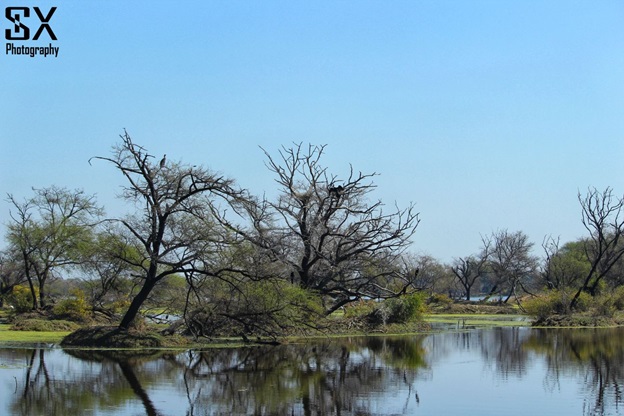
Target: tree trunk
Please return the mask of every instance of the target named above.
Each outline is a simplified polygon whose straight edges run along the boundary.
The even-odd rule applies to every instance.
[[[489,300],[495,293],[498,288],[498,284],[495,284],[491,289],[489,293],[485,296],[484,301],[485,302],[489,301]]]
[[[570,310],[574,310],[576,307],[579,298],[582,292],[587,290],[589,286],[589,283],[594,275],[596,271],[597,267],[597,262],[594,262],[591,269],[589,273],[585,279],[582,286],[580,287],[572,299],[569,305]]]
[[[510,299],[513,296],[511,295],[515,295],[518,282],[518,280],[514,279],[513,281],[510,289],[504,302],[506,305]]]
[[[23,261],[24,259],[25,275],[31,292],[32,300],[32,310],[38,310],[38,301],[34,285],[31,277],[29,261],[28,256],[26,252],[22,251]]]
[[[39,304],[42,309],[45,308],[46,304],[45,297],[46,297],[45,292],[45,280],[41,280],[39,286]]]
[[[122,329],[127,330],[135,319],[142,305],[147,298],[154,287],[156,283],[156,280],[150,279],[146,280],[142,288],[132,301],[129,307],[121,321],[118,328]]]

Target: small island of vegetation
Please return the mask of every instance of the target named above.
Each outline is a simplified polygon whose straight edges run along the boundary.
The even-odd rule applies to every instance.
[[[277,343],[286,338],[325,335],[417,332],[427,328],[426,314],[525,314],[538,326],[617,326],[624,323],[624,219],[624,199],[616,197],[610,188],[577,194],[588,236],[564,244],[549,236],[542,241],[543,257],[534,255],[534,245],[522,231],[499,230],[482,237],[479,253],[456,258],[448,265],[429,256],[412,254],[409,249],[420,220],[414,206],[389,208],[372,197],[376,173],[366,174],[350,168],[344,176],[332,174],[321,162],[326,147],[300,144],[282,148],[276,156],[264,151],[267,169],[274,174],[277,191],[275,198],[259,197],[238,186],[234,180],[199,165],[190,165],[163,157],[159,161],[125,132],[109,156],[95,156],[89,163],[107,162],[126,179],[120,197],[127,202],[131,212],[123,217],[107,217],[93,195],[56,186],[33,190],[34,195],[21,201],[9,194],[12,221],[6,225],[6,249],[0,252],[0,303],[4,330],[38,332],[56,341],[54,333],[64,335],[63,345],[90,347],[153,348],[207,342]]]

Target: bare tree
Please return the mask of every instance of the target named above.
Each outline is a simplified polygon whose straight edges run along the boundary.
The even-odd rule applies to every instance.
[[[490,255],[490,250],[491,240],[484,240],[483,242],[484,246],[480,254],[457,258],[451,268],[453,273],[463,289],[466,300],[470,300],[472,290],[478,279],[484,276],[488,269],[488,262]]]
[[[47,305],[46,283],[61,269],[80,264],[77,248],[90,239],[92,229],[99,220],[102,210],[96,203],[95,196],[86,195],[82,190],[71,191],[64,188],[53,186],[45,189],[34,189],[35,196],[20,202],[10,193],[8,199],[15,209],[11,214],[12,222],[8,227],[8,239],[13,249],[19,253],[25,278],[29,284],[33,300],[33,310]],[[35,287],[39,293],[37,297]]]
[[[532,243],[528,241],[528,236],[520,231],[511,233],[506,230],[500,230],[492,234],[491,238],[484,240],[484,246],[491,246],[491,250],[490,259],[488,263],[492,274],[495,280],[495,284],[490,293],[493,294],[497,290],[505,296],[504,303],[508,302],[511,297],[517,295],[517,290],[519,287],[528,293],[527,285],[535,275],[538,260],[535,256],[531,255]]]
[[[418,290],[430,294],[452,292],[450,279],[451,275],[447,266],[441,263],[435,258],[427,254],[417,254],[407,253],[402,256],[403,268],[402,275],[409,276],[412,281],[412,287]]]
[[[578,197],[582,210],[582,223],[591,236],[584,244],[585,254],[591,265],[588,272],[570,304],[571,309],[575,307],[581,293],[585,291],[595,295],[599,284],[624,254],[624,242],[622,238],[624,234],[624,198],[615,197],[611,188],[607,187],[602,193],[595,188],[590,188],[586,195],[582,196],[579,191]]]
[[[306,289],[319,293],[328,302],[326,306],[328,314],[345,304],[364,297],[390,297],[406,291],[413,277],[401,275],[396,268],[385,266],[399,263],[399,255],[407,248],[419,222],[418,215],[411,204],[406,210],[398,208],[387,214],[381,201],[369,202],[367,198],[376,187],[371,180],[376,174],[355,173],[352,167],[348,177],[342,179],[330,174],[320,163],[326,147],[296,144],[291,148],[282,148],[277,159],[264,150],[267,160],[266,165],[275,175],[281,193],[276,202],[264,200],[257,203],[247,212],[253,218],[254,230],[246,234],[249,239],[270,253],[281,264],[288,275],[284,277]],[[401,279],[403,284],[397,287],[396,280]]]
[[[139,210],[137,214],[119,220],[128,232],[128,244],[136,246],[140,256],[125,257],[125,261],[142,271],[138,277],[142,279],[141,289],[135,295],[120,323],[120,328],[127,329],[135,319],[141,307],[157,284],[164,278],[175,273],[186,273],[190,270],[202,271],[211,249],[223,240],[222,230],[215,227],[212,218],[219,209],[218,199],[226,204],[230,198],[241,197],[242,191],[234,189],[234,181],[202,167],[182,165],[164,158],[159,162],[144,148],[134,143],[128,133],[124,132],[121,143],[113,147],[112,157],[94,157],[112,163],[127,180],[121,197],[135,204]]]

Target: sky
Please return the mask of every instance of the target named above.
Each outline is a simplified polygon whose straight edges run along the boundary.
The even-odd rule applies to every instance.
[[[481,237],[503,229],[526,232],[538,252],[545,236],[559,237],[564,243],[585,236],[578,197],[592,187],[624,194],[624,2],[619,0],[581,1],[566,0],[296,1],[11,1],[1,0],[3,18],[7,6],[29,7],[34,13],[21,21],[31,28],[31,39],[20,41],[5,39],[14,24],[5,17],[0,25],[3,41],[0,58],[0,225],[10,221],[7,193],[20,198],[32,196],[32,189],[57,185],[94,194],[112,216],[131,209],[116,197],[123,182],[121,175],[105,162],[88,164],[91,156],[108,156],[124,130],[150,153],[191,164],[201,164],[234,178],[255,195],[275,195],[277,187],[265,164],[264,148],[271,154],[294,143],[327,145],[323,161],[329,172],[345,177],[351,165],[356,172],[378,173],[371,199],[380,199],[390,209],[414,203],[421,219],[410,251],[448,261],[480,251]],[[59,47],[57,57],[15,55],[6,52],[6,44]],[[44,13],[57,6],[48,23],[58,40],[54,40],[45,29],[36,41],[32,33],[41,23],[34,12],[35,5]]]

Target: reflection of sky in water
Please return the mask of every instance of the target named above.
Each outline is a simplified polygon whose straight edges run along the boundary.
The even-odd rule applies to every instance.
[[[418,410],[415,414],[430,415],[572,415],[582,414],[577,385],[566,380],[560,380],[560,389],[553,392],[545,391],[544,380],[546,370],[543,359],[530,352],[524,366],[512,369],[505,373],[498,372],[492,362],[484,360],[483,351],[475,347],[468,349],[449,349],[446,355],[432,364],[431,379],[415,382],[420,399]],[[439,337],[454,336],[440,333]]]
[[[362,409],[373,415],[415,414],[420,415],[559,415],[595,414],[624,415],[621,400],[617,409],[614,388],[604,390],[604,407],[595,413],[597,392],[595,368],[564,351],[559,355],[560,346],[575,343],[566,339],[545,347],[536,342],[538,332],[529,328],[497,328],[458,333],[442,333],[394,343],[378,337],[371,345],[364,339],[351,341],[347,349],[341,349],[340,340],[332,340],[317,350],[308,345],[287,347],[283,349],[266,349],[266,353],[253,355],[253,349],[240,352],[232,350],[209,356],[210,364],[199,369],[194,376],[184,369],[189,362],[187,353],[174,354],[169,360],[160,359],[133,365],[132,370],[152,407],[161,415],[244,414],[255,409],[261,414],[270,414],[268,409],[287,409],[289,413],[304,414],[304,395],[309,395],[308,409],[314,414],[333,414],[331,405],[338,395],[342,415],[351,415]],[[55,396],[67,395],[67,402],[72,401],[71,390],[80,390],[97,398],[84,403],[80,413],[95,415],[146,415],[146,405],[130,386],[127,375],[115,361],[90,362],[66,354],[60,349],[44,350],[45,368]],[[45,378],[40,369],[40,353],[29,350],[0,349],[0,414],[15,414],[10,411],[24,408],[14,404],[21,399],[30,360],[34,358],[30,373],[30,383],[43,383]],[[610,365],[620,372],[610,373],[613,382],[622,383],[622,361],[614,361]],[[424,352],[424,356],[413,357],[415,351]],[[72,407],[81,406],[80,401],[73,400]],[[581,352],[589,347],[585,343],[578,348]],[[285,403],[287,407],[275,407],[275,403]],[[222,371],[229,366],[236,367],[231,371]]]

